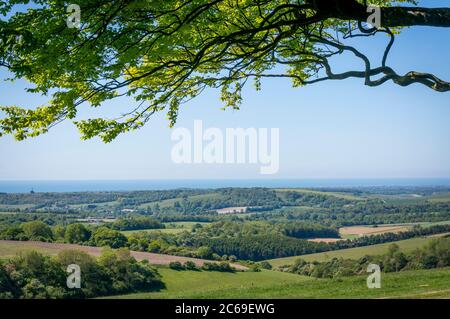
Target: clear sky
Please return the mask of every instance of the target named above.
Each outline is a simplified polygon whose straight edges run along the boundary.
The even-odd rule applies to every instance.
[[[450,177],[450,93],[438,93],[419,85],[402,88],[391,83],[375,88],[366,88],[360,80],[326,82],[303,88],[293,88],[288,80],[264,80],[262,92],[255,92],[251,86],[245,91],[245,98],[240,111],[223,111],[217,92],[211,90],[182,107],[177,127],[193,128],[193,120],[203,120],[204,127],[233,128],[239,127],[280,128],[280,171],[273,178],[387,178]],[[164,113],[154,117],[144,129],[121,136],[108,145],[97,140],[81,141],[76,128],[69,122],[59,125],[43,136],[18,143],[10,137],[0,138],[0,180],[13,179],[69,180],[74,179],[196,179],[261,178],[258,165],[209,165],[205,164],[185,165],[174,164],[171,160],[171,133]],[[430,72],[450,81],[450,29],[415,27],[404,31],[397,39],[388,63],[401,73],[413,70]],[[0,105],[36,106],[45,102],[44,98],[23,92],[24,82],[11,83],[1,82],[0,87]],[[365,51],[374,56],[382,51],[380,44],[386,41],[383,36],[371,41],[363,40]],[[107,115],[112,110],[126,111],[130,105],[130,100],[124,99],[103,105]],[[354,66],[352,60],[344,56],[338,63],[339,68]],[[423,1],[423,5],[448,6],[448,1]],[[93,115],[82,111],[82,116]],[[0,77],[6,76],[2,69]]]

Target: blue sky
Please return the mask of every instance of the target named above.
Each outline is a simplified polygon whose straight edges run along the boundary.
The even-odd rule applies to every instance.
[[[450,177],[450,93],[438,93],[418,85],[403,88],[390,83],[378,88],[366,88],[360,80],[333,81],[302,88],[293,88],[288,80],[264,80],[262,92],[255,92],[251,86],[245,92],[243,105],[240,111],[223,111],[217,92],[211,90],[182,107],[177,127],[193,128],[193,120],[203,120],[204,127],[232,128],[241,127],[280,128],[280,171],[273,178],[387,178]],[[16,142],[10,137],[0,138],[0,180],[15,179],[67,180],[74,179],[222,179],[261,178],[258,165],[181,165],[172,163],[170,156],[173,143],[170,138],[171,133],[164,113],[153,118],[144,129],[121,136],[111,144],[104,144],[98,140],[81,141],[76,128],[69,122],[57,126],[46,135],[22,142]],[[388,61],[401,74],[411,70],[432,72],[446,80],[450,80],[450,29],[417,27],[405,30],[398,38]],[[0,105],[34,106],[46,102],[44,98],[23,92],[24,82],[11,83],[1,82],[0,87]],[[123,99],[103,105],[108,115],[113,110],[129,110],[130,100]],[[380,37],[362,44],[370,55],[381,52],[380,45],[386,38]],[[339,68],[353,65],[351,59],[344,57],[337,62]],[[432,1],[432,6],[448,5],[448,1]],[[5,74],[2,69],[0,75],[3,79]],[[431,1],[423,1],[428,6]]]

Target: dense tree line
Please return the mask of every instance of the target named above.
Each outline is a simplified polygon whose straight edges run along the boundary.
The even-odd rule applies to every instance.
[[[65,215],[50,213],[44,213],[46,214],[38,213],[7,213],[3,214],[0,214],[0,231],[13,225],[18,226],[23,223],[31,221],[41,221],[50,226],[57,225],[64,225],[68,224],[73,221],[80,217],[77,215]]]
[[[128,230],[152,229],[161,229],[165,227],[159,220],[153,218],[145,217],[131,217],[129,218],[122,218],[112,223],[108,224],[111,229],[123,231]]]
[[[194,241],[194,245],[199,246],[207,246],[211,248],[213,252],[219,255],[233,255],[242,260],[251,260],[256,261],[260,260],[284,257],[300,255],[314,253],[329,250],[328,245],[324,243],[317,243],[276,234],[271,235],[254,235],[233,237],[207,238],[203,239],[199,238]]]
[[[9,240],[19,240],[24,241],[31,240],[38,241],[51,242],[55,239],[52,229],[48,225],[41,221],[32,221],[23,223],[19,226],[14,225],[3,229],[0,233],[0,239]]]
[[[178,261],[174,261],[169,264],[169,268],[179,271],[187,270],[194,271],[198,271],[202,270],[207,271],[230,272],[234,272],[237,270],[231,266],[228,262],[224,261],[218,262],[220,263],[210,262],[204,262],[204,264],[200,267],[198,267],[195,263],[191,261],[186,261],[183,265],[182,263]]]
[[[146,262],[137,262],[125,248],[117,251],[105,250],[97,260],[83,252],[76,250],[61,251],[56,257],[49,257],[33,251],[5,261],[0,261],[0,299],[9,298],[24,298],[28,299],[35,298],[89,298],[108,295],[119,294],[160,289],[164,286],[157,271]],[[67,265],[77,264],[81,271],[81,289],[68,289],[67,284]]]
[[[21,225],[8,228],[0,233],[0,239],[9,240],[30,241],[57,242],[64,242],[74,244],[79,244],[102,247],[107,246],[114,248],[126,247],[128,242],[127,237],[120,232],[107,227],[88,228],[82,224],[72,224],[66,227],[57,226],[53,229],[41,221],[25,222]]]
[[[271,234],[285,235],[291,237],[307,239],[330,237],[338,238],[339,234],[337,229],[316,224],[301,222],[290,222],[292,223],[278,222],[246,221],[220,221],[208,225],[197,230],[193,236],[198,237],[210,238],[215,237],[233,237],[254,235]]]
[[[323,226],[321,225],[302,222],[290,222],[292,223],[287,223],[283,225],[283,231],[285,235],[291,237],[307,239],[316,238],[339,238],[339,232],[337,228]]]
[[[285,224],[273,224],[261,222],[217,222],[202,228],[192,234],[183,234],[181,243],[186,246],[201,247],[209,247],[214,254],[220,256],[226,255],[228,256],[232,255],[242,260],[258,260],[278,257],[279,256],[288,256],[291,254],[301,254],[318,249],[316,244],[283,235]]]

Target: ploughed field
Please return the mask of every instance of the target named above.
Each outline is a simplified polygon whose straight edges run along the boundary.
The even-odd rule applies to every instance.
[[[400,225],[396,226],[380,226],[376,227],[372,226],[359,226],[343,227],[338,230],[343,238],[355,236],[360,237],[364,236],[377,235],[387,233],[396,233],[408,231],[412,229],[412,226],[408,225]]]
[[[84,246],[72,244],[52,243],[29,241],[14,241],[0,240],[0,259],[9,258],[21,253],[21,252],[36,251],[49,255],[57,255],[60,251],[68,249],[76,249],[87,253],[95,257],[100,256],[103,248],[98,247]],[[206,262],[212,262],[210,261],[201,259],[151,253],[131,251],[131,255],[138,261],[144,260],[148,260],[150,264],[157,265],[169,265],[169,263],[177,261],[183,263],[187,261],[193,261],[197,266],[201,266]],[[239,270],[245,270],[248,268],[238,264],[231,264],[231,266]]]

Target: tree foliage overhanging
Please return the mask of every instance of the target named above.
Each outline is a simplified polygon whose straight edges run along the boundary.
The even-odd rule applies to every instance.
[[[250,79],[257,89],[261,89],[261,79],[268,77],[290,78],[296,87],[331,79],[361,78],[367,86],[378,86],[390,80],[402,86],[418,83],[440,92],[450,91],[450,84],[429,73],[410,72],[401,76],[388,63],[388,55],[399,27],[415,26],[450,27],[450,8],[418,8],[414,0],[372,0],[369,4],[381,7],[381,27],[373,28],[366,23],[371,13],[365,0],[241,0],[237,1],[219,0],[156,1],[152,0],[78,0],[81,11],[80,28],[69,28],[66,21],[70,16],[66,1],[14,0],[0,2],[0,67],[6,68],[13,79],[25,79],[32,85],[27,91],[49,96],[47,105],[32,109],[28,106],[1,106],[0,135],[11,134],[20,140],[47,132],[51,127],[64,120],[73,120],[85,140],[99,135],[107,143],[122,133],[142,127],[155,112],[166,111],[171,126],[175,123],[180,105],[197,96],[207,88],[220,88],[225,107],[238,109],[242,100],[241,91]],[[77,119],[77,112],[82,107],[97,107],[122,96],[131,96],[135,103],[114,118]],[[347,38],[371,38],[378,33],[388,34],[386,47],[380,48],[383,55],[382,61],[372,61],[356,48],[349,45]],[[364,65],[363,69],[336,73],[329,60],[344,53],[351,54]]]

